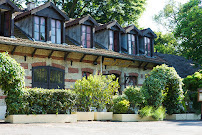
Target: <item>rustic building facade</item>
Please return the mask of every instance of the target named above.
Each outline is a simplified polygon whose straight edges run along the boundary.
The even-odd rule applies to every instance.
[[[0,52],[8,52],[10,56],[20,63],[25,70],[25,87],[39,87],[51,89],[54,88],[60,88],[71,89],[77,79],[79,79],[90,74],[101,73],[106,75],[109,74],[115,74],[119,79],[121,93],[127,85],[141,86],[145,78],[145,75],[157,65],[165,63],[165,61],[157,56],[154,56],[153,49],[153,41],[156,36],[151,29],[139,30],[133,25],[123,28],[119,25],[117,21],[112,21],[105,24],[99,24],[89,15],[75,19],[70,19],[52,3],[50,2],[38,7],[34,7],[33,3],[29,3],[28,8],[24,11],[19,11],[19,9],[8,0],[0,0],[0,5],[1,15],[5,11],[5,7],[9,6],[9,13],[12,13],[13,18],[6,20],[10,22],[1,23],[2,28],[6,27],[7,23],[11,24],[8,28],[10,35],[6,34],[8,32],[1,29],[0,44]],[[5,97],[0,92],[0,106],[6,105],[2,101]]]

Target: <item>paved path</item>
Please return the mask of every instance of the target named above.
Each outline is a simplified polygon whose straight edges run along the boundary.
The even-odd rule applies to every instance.
[[[34,124],[7,124],[0,122],[0,135],[202,135],[202,121],[161,121],[157,122],[89,122],[67,123],[49,123],[45,124],[40,123]]]

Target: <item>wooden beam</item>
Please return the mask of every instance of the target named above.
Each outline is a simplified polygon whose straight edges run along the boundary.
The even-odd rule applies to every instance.
[[[85,53],[80,60],[80,62],[82,62],[86,55]]]
[[[49,58],[51,58],[52,54],[53,54],[54,50],[52,50],[48,57]]]
[[[14,46],[13,50],[11,52],[12,56],[13,55],[17,47],[18,46]]]
[[[139,68],[142,66],[143,62],[141,62],[138,67]]]
[[[95,60],[93,62],[94,65],[97,65],[97,60],[99,57],[98,55]]]
[[[147,70],[147,66],[149,63],[148,61],[144,67],[144,70]]]
[[[37,49],[36,47],[32,53],[32,56],[33,58]]]
[[[68,56],[70,53],[71,52],[65,52],[64,59],[65,60],[66,60]]]

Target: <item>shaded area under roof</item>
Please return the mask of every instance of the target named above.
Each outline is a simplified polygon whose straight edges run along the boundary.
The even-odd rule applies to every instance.
[[[120,53],[103,49],[81,48],[83,47],[81,47],[73,45],[69,45],[55,44],[44,42],[36,42],[29,40],[18,38],[15,39],[6,37],[1,37],[0,35],[0,44],[10,45],[17,46],[33,47],[34,48],[51,50],[67,52],[74,52],[81,53],[89,55],[101,56],[115,58],[119,59],[137,61],[148,62],[158,64],[162,64],[167,62],[158,57],[152,58],[145,56],[136,56]]]
[[[169,65],[174,67],[180,77],[185,78],[189,75],[192,75],[193,74],[201,68],[199,67],[195,67],[195,65],[194,65],[192,60],[188,60],[185,58],[181,56],[174,55],[168,54],[156,53],[156,55],[165,60]]]

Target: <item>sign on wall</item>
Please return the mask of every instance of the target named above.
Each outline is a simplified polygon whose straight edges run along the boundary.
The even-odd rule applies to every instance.
[[[127,60],[116,59],[110,58],[104,58],[103,65],[112,66],[129,67],[128,66],[133,65],[135,64],[131,61]]]
[[[202,102],[202,89],[198,89],[198,102]]]

